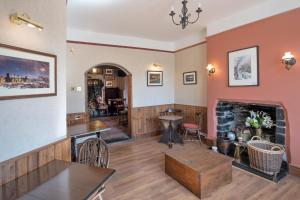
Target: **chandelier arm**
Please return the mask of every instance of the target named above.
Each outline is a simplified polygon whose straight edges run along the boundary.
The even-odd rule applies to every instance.
[[[172,16],[172,20],[175,25],[180,25],[182,23],[176,23],[174,19],[174,16]]]
[[[197,22],[199,18],[200,14],[198,11],[198,15],[197,18],[193,21],[192,22],[188,21],[189,24],[193,24]]]

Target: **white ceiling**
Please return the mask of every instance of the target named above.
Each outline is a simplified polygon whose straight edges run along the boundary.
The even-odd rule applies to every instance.
[[[203,11],[200,15],[200,19],[196,24],[190,25],[183,31],[180,27],[173,24],[169,15],[170,7],[173,5],[178,13],[181,7],[181,0],[68,0],[68,28],[100,33],[104,33],[148,39],[169,42],[176,42],[188,37],[194,37],[201,34],[209,23],[213,22],[226,17],[233,15],[233,14],[257,5],[268,0],[201,0]],[[199,3],[199,0],[189,0],[188,6],[192,16],[196,16],[194,12]]]

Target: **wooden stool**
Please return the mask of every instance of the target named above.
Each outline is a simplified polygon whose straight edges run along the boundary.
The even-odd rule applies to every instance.
[[[198,125],[197,124],[189,123],[185,123],[183,124],[184,134],[184,141],[195,141],[194,139],[190,140],[188,140],[188,135],[192,135],[192,137],[195,133],[196,135],[196,136],[199,141],[200,145],[202,144],[201,136],[205,137],[206,139],[207,135],[207,134],[202,132]]]

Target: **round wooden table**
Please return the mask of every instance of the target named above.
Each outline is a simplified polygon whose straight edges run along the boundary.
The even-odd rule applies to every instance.
[[[159,118],[164,128],[164,132],[162,136],[161,137],[160,142],[163,143],[168,144],[169,148],[172,148],[172,143],[182,143],[183,145],[183,141],[178,131],[179,127],[179,125],[181,125],[183,118],[182,116],[174,115],[167,115],[165,116],[160,116]]]

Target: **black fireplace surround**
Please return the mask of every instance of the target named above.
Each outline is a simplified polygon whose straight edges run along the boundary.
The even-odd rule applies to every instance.
[[[252,103],[248,103],[228,101],[219,101],[216,108],[217,126],[217,136],[222,138],[226,137],[227,133],[237,128],[241,129],[245,128],[245,124],[246,118],[250,115],[249,111],[263,111],[269,114],[271,118],[276,125],[270,129],[263,129],[264,134],[269,134],[270,142],[286,146],[286,119],[284,109],[282,106],[269,104]],[[280,173],[276,176],[271,176],[258,171],[250,167],[249,162],[248,154],[246,152],[243,156],[243,161],[238,163],[233,160],[233,165],[265,178],[276,182],[288,174],[288,163],[286,155],[284,155]],[[235,147],[232,143],[231,147],[231,151],[228,155],[233,157]]]
[[[285,145],[286,124],[284,110],[281,106],[275,105],[265,105],[253,103],[247,103],[223,101],[219,101],[216,108],[217,122],[217,137],[224,137],[225,134],[233,129],[237,128],[241,128],[245,127],[245,123],[246,119],[250,115],[249,111],[253,110],[254,112],[259,111],[263,111],[269,114],[276,125],[270,129],[263,129],[264,132],[268,134],[273,135],[271,138],[271,142],[278,144]]]

